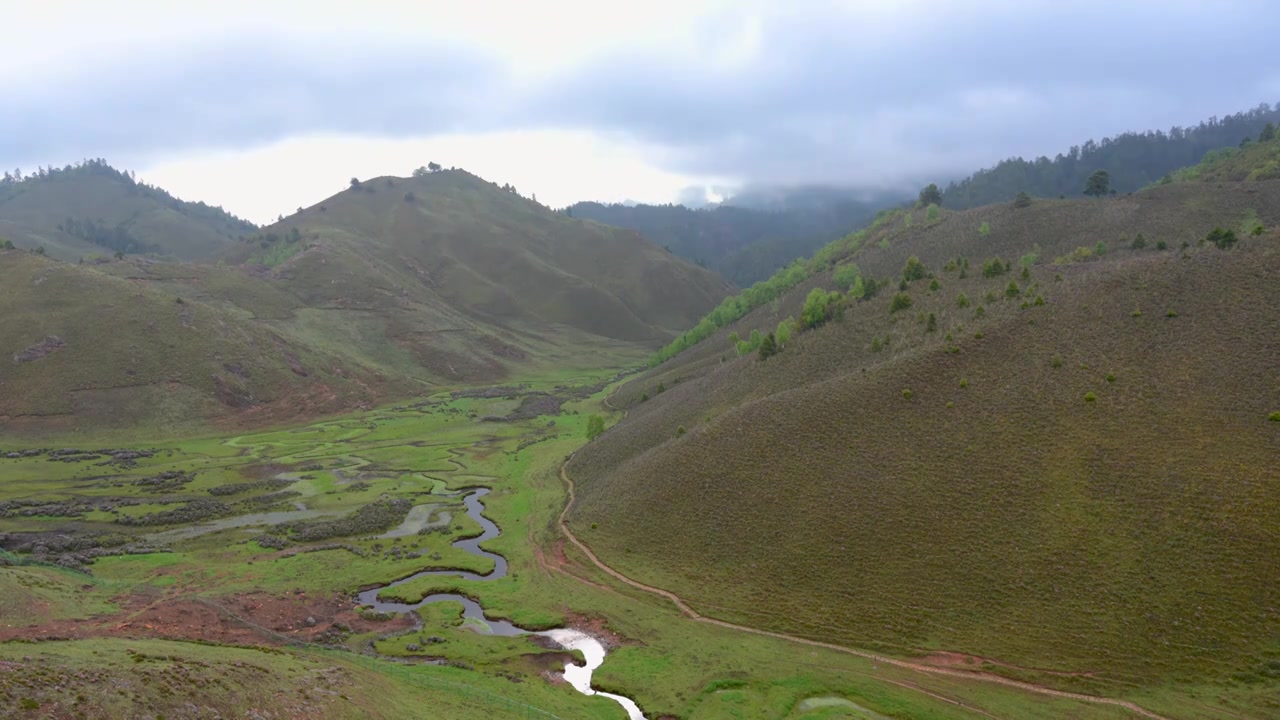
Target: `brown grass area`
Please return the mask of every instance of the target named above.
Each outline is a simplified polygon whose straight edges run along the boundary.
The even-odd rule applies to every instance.
[[[974,262],[967,280],[942,272],[936,295],[920,280],[910,290],[916,305],[891,318],[887,296],[853,306],[842,320],[798,337],[783,353],[766,362],[733,358],[718,338],[633,382],[617,401],[633,403],[628,419],[579,453],[569,468],[581,485],[571,525],[607,562],[643,582],[673,590],[702,613],[757,627],[900,653],[956,651],[1046,671],[1050,684],[1091,692],[1112,692],[1137,685],[1251,678],[1275,651],[1280,626],[1279,427],[1266,416],[1280,406],[1280,254],[1275,233],[1232,251],[1113,253],[1102,262],[1033,269],[1033,282],[1048,304],[1022,310],[1020,300],[983,302],[985,291],[1002,292],[1011,276],[983,280],[978,269],[983,255],[939,245],[904,248],[936,269],[940,259],[968,253]],[[953,301],[961,290],[988,311],[981,321]],[[916,313],[937,314],[939,331],[927,334]],[[642,404],[635,400],[661,380],[668,390]],[[1079,242],[1073,239],[1041,242],[1044,253]],[[901,263],[858,258],[864,270]],[[871,352],[871,339],[888,335],[888,350]]]

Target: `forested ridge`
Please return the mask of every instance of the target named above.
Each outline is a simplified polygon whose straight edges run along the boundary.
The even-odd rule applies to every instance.
[[[1008,159],[947,186],[944,192],[944,205],[956,210],[1013,200],[1020,191],[1038,197],[1079,196],[1093,171],[1104,169],[1110,173],[1111,189],[1119,193],[1132,192],[1159,181],[1177,169],[1198,164],[1210,151],[1238,146],[1247,139],[1256,139],[1268,123],[1280,123],[1280,107],[1264,103],[1250,110],[1222,117],[1212,117],[1193,127],[1175,126],[1166,131],[1129,132],[1074,146],[1052,159],[1042,156],[1033,160],[1017,157]]]

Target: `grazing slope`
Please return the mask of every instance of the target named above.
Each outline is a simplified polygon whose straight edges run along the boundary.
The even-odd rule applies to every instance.
[[[652,351],[717,303],[730,288],[716,276],[670,255],[630,232],[567,218],[459,170],[413,179],[380,178],[334,197],[224,249],[219,266],[128,260],[72,266],[17,249],[0,254],[0,283],[17,289],[2,299],[0,351],[16,359],[0,366],[0,412],[10,426],[44,427],[46,421],[91,427],[186,423],[224,417],[257,424],[360,406],[431,387],[620,364]]]
[[[82,428],[129,429],[139,425],[157,431],[179,432],[198,429],[197,422],[250,411],[265,421],[328,412],[371,402],[388,390],[408,385],[383,377],[351,357],[318,349],[248,317],[244,311],[190,299],[144,282],[110,276],[89,267],[61,263],[23,250],[0,251],[0,335],[0,427],[7,431],[65,431]]]
[[[18,247],[33,249],[42,246],[49,255],[65,260],[112,255],[118,251],[128,253],[151,253],[186,260],[208,259],[243,235],[255,231],[255,226],[212,206],[178,200],[162,190],[136,182],[129,174],[116,170],[102,161],[89,161],[79,166],[48,170],[18,181],[6,173],[6,181],[0,184],[0,237],[11,241]]]
[[[1173,184],[1125,198],[990,207],[881,225],[853,257],[867,277],[900,279],[906,257],[918,256],[935,276],[909,283],[910,308],[891,314],[893,286],[871,300],[847,301],[841,318],[795,336],[771,359],[736,358],[727,334],[769,329],[799,310],[811,288],[832,288],[832,272],[820,269],[773,304],[766,304],[623,387],[613,402],[632,411],[625,421],[582,450],[567,468],[579,485],[570,525],[604,560],[639,581],[675,591],[701,613],[759,627],[905,654],[951,651],[991,658],[989,669],[1091,694],[1132,695],[1160,687],[1239,682],[1274,682],[1280,651],[1280,535],[1273,518],[1280,516],[1280,423],[1268,419],[1279,407],[1280,233],[1245,237],[1229,252],[1197,242],[1211,229],[1252,217],[1273,229],[1280,221],[1280,182],[1241,185]],[[984,278],[982,260],[998,255],[1012,261],[1011,273]],[[1105,253],[1076,262],[1052,260],[1101,241]],[[1275,693],[1263,693],[1246,716],[1275,711]],[[968,257],[966,277],[947,260]],[[1139,232],[1146,248],[1128,249]]]
[[[1162,181],[1238,182],[1280,179],[1280,139],[1272,126],[1268,137],[1239,148],[1226,148],[1208,154],[1199,164],[1175,172]]]

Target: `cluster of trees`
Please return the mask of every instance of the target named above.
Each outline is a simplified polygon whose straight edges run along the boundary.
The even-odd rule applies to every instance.
[[[1158,181],[1173,170],[1198,163],[1211,150],[1237,146],[1248,137],[1263,137],[1269,124],[1274,137],[1276,123],[1280,122],[1280,108],[1265,103],[1251,110],[1221,118],[1214,117],[1190,128],[1174,127],[1167,131],[1128,133],[1096,142],[1091,140],[1051,159],[1042,156],[1033,160],[1012,158],[948,186],[943,194],[947,208],[961,209],[1008,201],[1021,191],[1034,196],[1051,197],[1080,194],[1095,169],[1110,168],[1109,187],[1121,193],[1134,191]]]
[[[442,166],[438,163],[430,162],[426,165],[415,169],[412,173],[413,177],[422,177],[432,173],[436,173],[443,170]]]
[[[718,329],[744,316],[752,310],[779,297],[787,290],[816,273],[827,270],[840,258],[855,254],[863,245],[873,230],[896,221],[903,213],[902,208],[878,211],[871,225],[829,243],[819,250],[808,260],[799,259],[780,269],[769,279],[757,282],[737,295],[727,298],[692,329],[649,358],[651,368],[709,337]],[[849,283],[849,294],[854,298],[871,298],[882,286],[871,278],[863,279],[855,264],[849,269],[838,269],[836,273],[842,273],[840,281]]]
[[[61,182],[88,177],[104,178],[124,184],[128,193],[153,200],[184,215],[215,226],[227,237],[237,237],[257,229],[253,223],[235,216],[220,207],[209,205],[203,202],[187,202],[174,197],[162,189],[137,180],[136,175],[131,171],[117,170],[101,158],[85,160],[59,168],[53,167],[38,167],[34,173],[26,174],[19,168],[0,176],[0,204],[39,183]]]
[[[80,220],[69,217],[57,226],[59,230],[78,238],[113,251],[118,254],[158,252],[159,248],[141,241],[131,233],[124,223],[109,227],[101,220],[90,219]]]
[[[803,263],[796,261],[767,280],[757,282],[737,295],[726,298],[694,327],[652,356],[649,363],[652,368],[711,336],[717,330],[741,318],[754,309],[772,301],[806,278],[808,274]]]

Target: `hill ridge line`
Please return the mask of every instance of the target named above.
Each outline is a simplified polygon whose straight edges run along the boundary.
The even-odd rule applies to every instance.
[[[737,624],[700,614],[673,592],[634,580],[600,560],[598,556],[567,527],[566,518],[576,499],[575,485],[566,470],[575,453],[571,453],[560,466],[560,476],[567,488],[568,500],[556,520],[560,531],[602,571],[626,585],[663,598],[673,603],[684,615],[692,620],[730,629],[854,655],[870,660],[922,673],[983,681],[1015,688],[1041,695],[1120,707],[1152,720],[1173,720],[1148,710],[1130,701],[1057,690],[1026,682],[994,675],[941,668],[906,661],[834,644]],[[617,410],[606,396],[603,402],[610,409]]]

